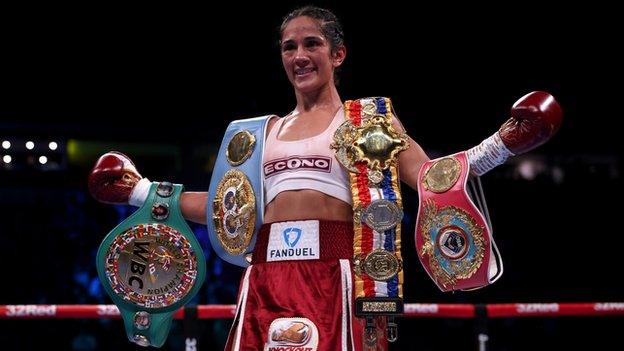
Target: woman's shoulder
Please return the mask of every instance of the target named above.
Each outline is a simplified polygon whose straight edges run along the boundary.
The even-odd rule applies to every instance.
[[[267,130],[266,134],[268,135],[268,133],[272,130],[273,126],[277,123],[277,121],[284,117],[275,116],[274,118],[270,118],[270,119],[267,125]]]
[[[295,112],[296,111],[292,111],[284,116],[273,115],[270,119],[267,125],[267,129],[266,133],[268,136],[268,134],[272,129],[275,124],[282,120],[283,120],[289,116],[293,115]]]

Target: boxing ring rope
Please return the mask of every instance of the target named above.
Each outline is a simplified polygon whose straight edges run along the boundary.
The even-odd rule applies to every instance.
[[[479,318],[479,310],[484,311],[484,316],[488,318],[546,317],[573,316],[613,316],[624,315],[624,302],[588,302],[586,303],[521,303],[499,304],[429,304],[411,303],[405,304],[403,317],[412,318],[432,317],[437,318]],[[0,319],[97,319],[120,318],[119,311],[115,305],[0,305]],[[196,309],[198,319],[230,319],[234,317],[235,311],[235,305],[200,305],[196,306],[188,306],[175,312],[174,319],[183,319],[185,315],[185,309]]]
[[[404,305],[404,318],[449,318],[472,319],[476,322],[476,339],[479,351],[487,351],[489,339],[487,321],[492,318],[549,317],[571,316],[582,317],[619,316],[624,315],[624,302],[595,302],[573,303],[553,303],[519,303],[497,304],[432,304],[410,303]],[[0,319],[117,319],[121,318],[118,308],[114,305],[0,305]],[[197,330],[194,326],[194,321],[201,319],[230,319],[234,318],[236,311],[235,305],[188,305],[174,313],[174,319],[184,319],[185,340],[186,350],[200,351]]]

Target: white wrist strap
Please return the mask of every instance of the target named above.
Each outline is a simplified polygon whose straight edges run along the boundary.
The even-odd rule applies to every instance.
[[[491,136],[483,141],[478,145],[472,148],[467,151],[467,156],[472,172],[480,176],[499,165],[503,164],[509,156],[515,155],[504,145],[498,131]]]
[[[138,207],[142,206],[146,199],[149,193],[150,189],[152,183],[146,178],[142,178],[135,186],[133,189],[128,202],[130,205]]]

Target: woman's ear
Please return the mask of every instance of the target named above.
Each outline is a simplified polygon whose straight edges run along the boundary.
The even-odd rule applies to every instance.
[[[337,48],[336,48],[332,54],[332,64],[334,68],[340,67],[346,57],[346,48],[345,46],[341,46]]]

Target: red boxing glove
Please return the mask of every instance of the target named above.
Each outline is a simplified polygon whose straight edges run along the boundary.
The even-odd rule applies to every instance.
[[[475,147],[467,151],[467,156],[471,168],[471,172],[477,175],[481,175],[504,162],[510,156],[517,155],[533,149],[549,140],[556,132],[562,123],[563,113],[560,106],[553,96],[546,92],[536,91],[524,96],[514,103],[511,110],[511,118],[503,124],[498,131]]]
[[[125,155],[115,151],[111,151],[100,157],[93,168],[88,179],[88,187],[91,194],[94,198],[100,202],[111,204],[127,204],[135,188],[140,181],[143,183],[147,180],[138,173],[132,161]]]
[[[511,118],[504,123],[499,130],[500,137],[507,148],[515,155],[529,151],[541,145],[550,139],[557,131],[562,123],[563,113],[560,106],[553,96],[548,93],[540,91],[536,91],[528,94],[519,99],[513,106],[511,110]]]

